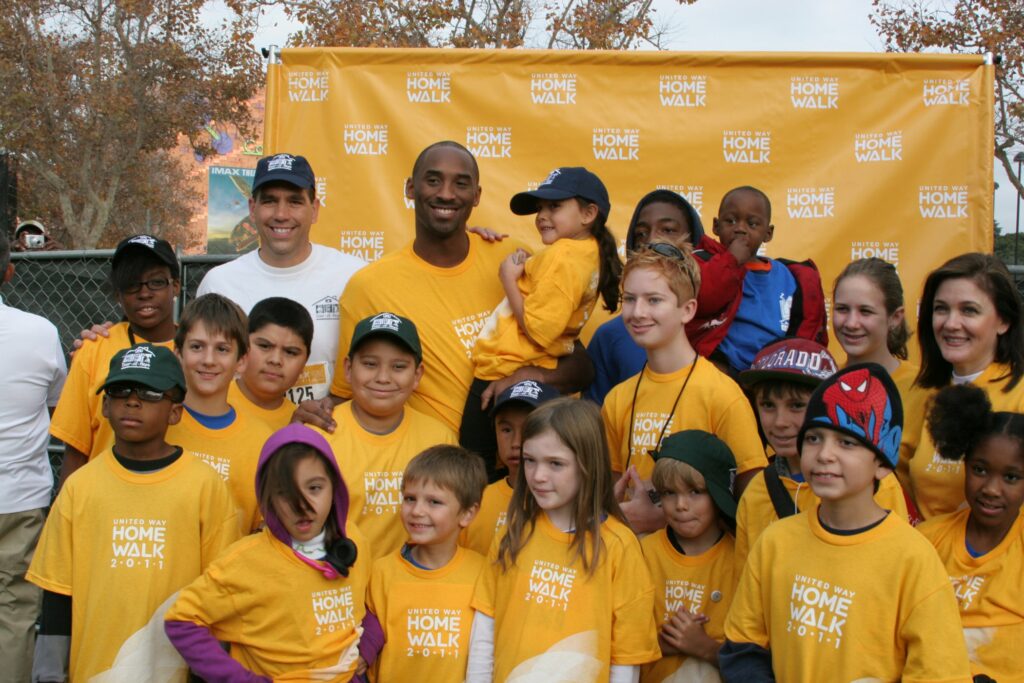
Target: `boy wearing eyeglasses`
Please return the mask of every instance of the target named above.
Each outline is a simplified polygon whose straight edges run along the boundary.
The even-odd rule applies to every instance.
[[[757,470],[767,465],[752,409],[738,385],[705,358],[699,356],[686,337],[685,326],[695,315],[702,274],[686,245],[682,249],[660,242],[630,257],[623,272],[622,317],[630,336],[646,353],[646,364],[639,373],[614,387],[606,396],[602,411],[613,469],[621,477],[615,489],[623,511],[636,533],[655,531],[665,526],[665,518],[651,484],[654,456],[665,438],[678,431],[694,429],[712,433],[728,445],[737,462],[736,496]]]
[[[255,418],[243,409],[237,411],[228,398],[230,389],[237,374],[244,372],[249,342],[247,318],[241,308],[227,297],[217,294],[205,294],[191,301],[183,311],[175,339],[175,349],[184,373],[187,389],[181,419],[168,430],[168,439],[193,453],[216,470],[228,485],[239,511],[240,530],[244,534],[257,529],[260,521],[254,484],[259,453],[274,430],[269,424]]]
[[[113,444],[68,479],[51,509],[26,578],[44,589],[40,634],[37,640],[32,681],[131,680],[135,681],[184,680],[188,669],[163,634],[163,615],[177,591],[198,577],[215,557],[238,536],[237,512],[230,494],[218,475],[191,453],[167,442],[166,431],[181,418],[186,382],[176,356],[166,347],[145,343],[118,351],[109,362],[109,371],[98,390],[103,393],[101,411],[113,430]]]
[[[167,241],[149,235],[135,235],[122,240],[117,246],[111,264],[110,280],[117,302],[124,314],[124,319],[110,328],[108,336],[87,342],[76,352],[69,369],[67,380],[51,421],[50,434],[65,443],[65,452],[60,474],[59,485],[63,484],[69,474],[112,445],[114,438],[109,422],[101,416],[101,402],[97,392],[105,379],[110,360],[117,352],[142,342],[170,347],[175,333],[174,317],[174,299],[180,293],[179,266],[173,249]]]

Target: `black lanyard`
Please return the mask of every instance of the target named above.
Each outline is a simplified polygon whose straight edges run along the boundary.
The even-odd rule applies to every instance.
[[[652,458],[656,458],[666,431],[672,422],[680,400],[699,360],[699,354],[694,360],[674,401],[671,412],[663,424],[662,428],[655,445],[654,449],[647,452]],[[633,450],[633,439],[635,416],[635,410],[639,388],[647,365],[646,360],[640,372],[635,387],[631,407],[627,459],[623,472],[628,470]]]

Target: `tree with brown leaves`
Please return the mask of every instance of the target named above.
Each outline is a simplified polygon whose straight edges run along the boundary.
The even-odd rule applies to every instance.
[[[1024,186],[1011,161],[1011,150],[1024,144],[1024,2],[1020,0],[952,0],[939,4],[924,0],[907,0],[897,1],[873,0],[874,10],[870,19],[886,42],[887,49],[894,51],[920,51],[934,48],[957,53],[980,54],[990,52],[998,58],[995,67],[995,155],[1019,193],[1024,193]]]

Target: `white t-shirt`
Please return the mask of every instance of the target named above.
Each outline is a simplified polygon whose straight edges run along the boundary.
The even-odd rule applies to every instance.
[[[0,492],[0,515],[48,507],[54,479],[47,455],[49,423],[48,407],[56,406],[67,372],[67,366],[56,327],[44,318],[4,305],[0,298],[0,372],[6,388],[0,392]]]
[[[310,256],[299,265],[283,268],[273,267],[260,260],[257,249],[211,270],[201,281],[197,294],[218,293],[233,300],[248,313],[257,302],[270,297],[286,297],[294,300],[306,307],[314,321],[314,333],[310,356],[305,369],[295,386],[289,392],[289,398],[297,404],[303,400],[322,398],[328,394],[338,349],[339,317],[338,299],[352,274],[367,264],[360,259],[319,244],[313,244]]]

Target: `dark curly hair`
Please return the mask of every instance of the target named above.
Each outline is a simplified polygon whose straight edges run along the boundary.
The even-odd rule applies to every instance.
[[[992,404],[983,390],[970,384],[949,386],[939,391],[933,399],[927,418],[927,427],[937,451],[941,457],[951,460],[965,460],[986,439],[999,435],[1018,439],[1024,448],[1024,414],[992,411]]]

